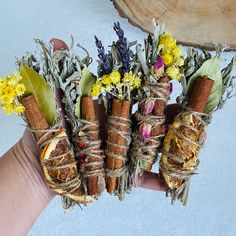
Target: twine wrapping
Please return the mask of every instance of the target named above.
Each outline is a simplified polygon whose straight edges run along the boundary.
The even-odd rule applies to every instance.
[[[131,120],[128,118],[112,115],[111,115],[108,120],[108,135],[112,134],[119,139],[119,137],[123,140],[122,144],[107,140],[107,148],[105,151],[106,156],[109,158],[120,160],[123,162],[123,166],[119,168],[113,169],[107,167],[106,171],[106,175],[112,177],[116,177],[118,180],[118,186],[115,193],[120,198],[118,199],[123,200],[126,192],[129,192],[130,186],[129,179],[129,172],[126,165],[127,159],[127,153],[129,149],[129,146],[131,142]],[[119,148],[120,151],[119,154],[113,151],[115,148]],[[122,130],[118,127],[125,127],[126,129],[127,130]]]
[[[28,127],[33,133],[37,132],[38,133],[42,133],[42,136],[37,140],[37,144],[39,148],[41,153],[43,151],[47,144],[57,142],[59,143],[64,141],[63,145],[64,151],[63,149],[57,150],[57,144],[54,151],[53,149],[52,151],[47,159],[43,159],[41,155],[40,162],[42,167],[44,171],[45,180],[50,189],[54,192],[62,196],[62,204],[64,209],[66,210],[70,208],[75,205],[75,201],[65,196],[69,193],[70,195],[80,188],[81,184],[80,176],[78,175],[76,166],[77,162],[75,161],[74,152],[72,147],[66,135],[60,137],[56,137],[53,135],[61,130],[59,123],[57,123],[48,129],[33,129]],[[50,172],[53,173],[53,178],[50,174]]]
[[[105,181],[104,176],[105,178],[104,165],[104,153],[102,149],[101,151],[101,143],[102,143],[100,139],[96,140],[92,139],[95,134],[98,138],[99,136],[99,125],[98,121],[90,121],[82,119],[80,119],[79,122],[80,124],[78,128],[74,130],[73,135],[73,139],[75,143],[76,144],[81,142],[84,144],[84,148],[80,149],[76,148],[77,153],[77,157],[78,159],[80,154],[84,155],[85,159],[83,163],[80,163],[80,169],[82,174],[83,180],[83,185],[85,185],[86,193],[87,194],[86,182],[86,178],[93,176],[97,176],[98,178],[98,184],[103,184],[105,187]]]
[[[197,156],[203,144],[199,140],[199,133],[198,135],[199,130],[204,130],[206,125],[206,121],[201,117],[208,117],[208,115],[204,113],[197,112],[185,107],[185,111],[177,116],[172,126],[170,127],[169,132],[172,132],[171,140],[173,140],[173,136],[177,137],[185,142],[189,143],[197,152],[195,156],[189,158],[185,158],[183,154],[179,156],[173,153],[166,149],[166,145],[164,145],[163,156],[167,156],[167,162],[164,162],[161,160],[159,168],[160,168],[160,173],[167,176],[171,179],[177,181],[181,183],[178,188],[170,188],[166,191],[168,196],[170,194],[172,201],[173,205],[177,199],[181,201],[185,206],[187,203],[188,195],[190,183],[190,177],[196,174],[196,171],[199,164],[198,158],[189,168],[188,164],[190,160],[194,160]],[[191,133],[187,135],[180,127],[186,128],[192,132],[197,135],[197,139],[195,140],[191,138]],[[197,126],[198,128],[194,127]]]
[[[134,181],[140,173],[143,165],[145,162],[151,166],[156,162],[157,156],[157,149],[161,146],[164,135],[165,136],[164,132],[157,135],[153,135],[147,139],[143,140],[140,134],[138,128],[132,138],[132,147],[130,153],[130,157],[132,161],[133,177]],[[166,103],[169,97],[168,87],[170,83],[166,82],[160,82],[152,83],[146,81],[143,88],[147,88],[150,92],[150,96],[147,98],[156,102],[156,101],[160,100]],[[165,122],[165,115],[154,115],[150,114],[146,115],[142,115],[139,111],[135,113],[135,117],[139,125],[139,126],[144,122],[151,125],[153,131],[157,127],[163,125]],[[145,102],[146,98],[142,101]]]

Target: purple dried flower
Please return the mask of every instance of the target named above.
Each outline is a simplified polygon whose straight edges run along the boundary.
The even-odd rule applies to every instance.
[[[124,37],[124,32],[122,28],[121,30],[120,23],[118,22],[116,23],[114,23],[114,25],[113,29],[114,29],[116,33],[119,38],[119,40],[117,42],[117,47],[118,51],[120,54],[122,62],[123,65],[121,69],[123,73],[129,72],[130,65],[130,61],[129,50],[127,42],[127,38]]]
[[[101,74],[107,74],[111,72],[111,66],[110,61],[108,56],[105,52],[105,50],[103,46],[101,41],[96,37],[98,36],[94,36],[95,38],[95,43],[97,47],[98,55],[99,58],[102,63],[102,69]]]

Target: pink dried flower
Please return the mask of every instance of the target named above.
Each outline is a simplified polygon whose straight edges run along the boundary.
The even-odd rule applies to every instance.
[[[149,99],[142,103],[141,107],[142,109],[142,113],[143,115],[147,115],[151,113],[153,111],[155,104],[154,100]]]
[[[85,148],[86,145],[84,143],[80,143],[76,146],[79,146],[77,147],[81,149]]]
[[[152,126],[150,126],[152,125],[144,122],[139,126],[139,132],[142,139],[143,140],[144,140],[150,137],[151,133]]]
[[[154,71],[155,75],[160,76],[164,73],[164,63],[162,57],[159,57],[154,65]]]

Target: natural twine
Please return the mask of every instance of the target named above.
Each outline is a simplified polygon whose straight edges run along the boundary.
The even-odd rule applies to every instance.
[[[107,148],[105,151],[105,153],[108,158],[112,158],[123,161],[123,166],[119,168],[113,169],[107,167],[106,174],[108,176],[112,177],[116,177],[118,180],[118,187],[116,191],[116,193],[121,201],[122,200],[123,200],[126,192],[128,192],[130,188],[129,183],[129,172],[126,165],[127,159],[127,154],[131,140],[131,120],[128,118],[117,116],[111,115],[108,120],[108,135],[112,133],[115,137],[120,137],[124,140],[124,144],[120,144],[110,141],[107,140]],[[122,149],[121,154],[118,154],[112,151],[112,147],[116,148],[118,147],[121,151]],[[125,127],[126,129],[125,131],[120,129],[119,127]]]
[[[57,123],[51,127],[47,129],[33,129],[29,127],[27,127],[31,132],[36,133],[42,133],[42,136],[38,139],[37,144],[41,152],[45,146],[49,143],[62,139],[66,139],[68,146],[67,151],[66,149],[64,153],[51,157],[51,156],[46,160],[40,158],[41,166],[46,169],[57,171],[63,170],[64,169],[76,167],[77,162],[75,161],[73,148],[72,147],[69,142],[69,141],[66,136],[60,137],[54,137],[53,134],[59,131],[61,127],[59,123]],[[56,193],[61,192],[60,195],[62,195],[62,200],[64,209],[68,209],[72,205],[74,205],[73,200],[66,198],[68,197],[63,196],[68,193],[72,193],[78,189],[81,185],[80,175],[77,175],[72,178],[60,183],[58,182],[54,182],[54,180],[45,178],[45,180],[47,184],[52,191]],[[61,163],[62,159],[68,155],[72,155],[72,161],[68,163]],[[54,166],[50,165],[49,162],[54,160],[58,160],[56,165]]]
[[[174,204],[177,199],[180,200],[185,206],[187,203],[187,201],[190,183],[190,178],[191,176],[196,174],[196,171],[199,164],[199,160],[197,160],[195,164],[192,168],[191,170],[184,169],[172,166],[166,165],[161,162],[160,165],[160,171],[171,177],[179,179],[182,183],[180,187],[177,189],[172,189],[174,190],[169,189],[166,193],[171,195],[172,200],[172,204]],[[188,112],[189,115],[194,119],[198,121],[203,128],[204,129],[206,125],[206,124],[205,120],[201,117],[208,117],[208,115],[207,114],[194,111],[189,108],[185,107],[185,111],[183,112]],[[180,130],[176,130],[173,126],[170,129],[178,136],[186,142],[190,143],[190,144],[195,146],[197,148],[201,148],[203,144],[199,142],[191,139],[191,138],[185,135]],[[163,154],[168,156],[168,160],[171,160],[178,163],[183,164],[184,162],[183,158],[174,154],[167,152],[169,151],[163,150]],[[183,126],[189,129],[194,132],[195,132],[199,131],[192,125],[186,124],[183,118],[182,117],[182,113],[176,116],[176,118],[180,124],[180,127]]]
[[[156,82],[158,83],[145,82],[144,87],[147,87],[149,90],[151,94],[150,98],[154,100],[161,100],[165,102],[167,101],[169,97],[169,93],[168,88],[169,84],[168,82],[162,83]]]
[[[134,166],[134,174],[133,178],[135,179],[141,171],[141,166],[143,162],[147,163],[151,165],[154,164],[157,158],[157,149],[161,146],[162,140],[165,135],[164,133],[160,134],[161,135],[152,136],[144,140],[142,140],[138,130],[133,134],[132,147],[130,152],[130,156]],[[150,92],[150,96],[148,99],[155,101],[159,100],[167,102],[169,95],[168,88],[169,84],[168,82],[162,83],[152,83],[146,81],[144,87],[148,88]],[[139,122],[139,125],[144,122],[152,126],[152,130],[161,125],[165,124],[165,116],[152,115],[150,114],[146,115],[142,115],[140,112],[136,112],[135,115],[136,120]]]
[[[85,146],[82,150],[78,150],[79,154],[84,154],[85,156],[85,163],[80,164],[81,168],[81,172],[83,173],[83,177],[86,178],[92,176],[100,176],[104,177],[104,174],[105,176],[103,165],[104,167],[104,153],[101,149],[101,143],[102,143],[100,139],[96,140],[92,140],[91,137],[96,134],[99,138],[99,125],[98,121],[90,121],[82,119],[78,121],[80,122],[80,126],[74,131],[73,135],[75,142],[82,142],[86,145]],[[85,167],[93,167],[92,170],[87,170],[89,169]],[[99,178],[100,182],[103,178]],[[91,159],[96,159],[92,162]],[[82,136],[79,135],[82,134]],[[87,159],[89,158],[90,160]]]

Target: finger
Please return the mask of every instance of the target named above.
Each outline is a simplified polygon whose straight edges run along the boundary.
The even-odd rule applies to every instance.
[[[39,151],[37,145],[35,138],[33,135],[33,133],[27,128],[26,128],[23,135],[21,139],[21,141],[23,145],[23,147],[27,148],[27,150],[32,150],[32,151],[36,157],[37,156],[38,156]]]
[[[69,50],[69,48],[66,43],[62,40],[57,38],[52,38],[50,41],[50,42],[53,46],[53,50],[54,52],[58,50]]]
[[[146,189],[160,191],[166,191],[166,188],[163,182],[160,178],[158,174],[156,173],[145,171],[137,178],[136,183],[136,187],[144,188]]]

